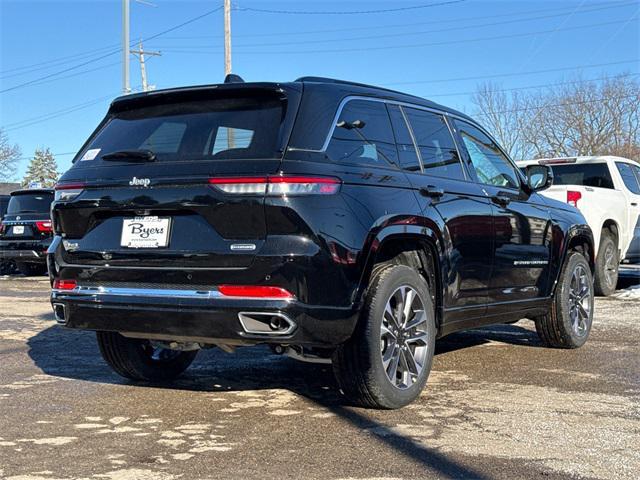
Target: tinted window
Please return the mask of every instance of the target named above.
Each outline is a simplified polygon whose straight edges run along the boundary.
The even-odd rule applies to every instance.
[[[99,150],[96,155],[89,155],[88,161],[102,161],[101,156],[115,151],[145,149],[156,153],[157,161],[170,161],[249,158],[271,158],[280,156],[279,137],[284,110],[282,102],[278,99],[267,97],[250,98],[232,98],[163,104],[132,109],[115,114],[80,153],[78,158],[82,159],[87,150]]]
[[[456,124],[463,142],[469,154],[471,162],[476,172],[479,181],[484,184],[509,188],[520,189],[520,184],[516,169],[493,141],[479,129],[467,123],[456,120]]]
[[[9,199],[9,197],[3,197],[1,198],[0,199],[0,219],[5,215],[7,210]]]
[[[352,100],[345,105],[341,113],[327,149],[327,154],[330,159],[336,162],[345,162],[385,166],[392,164],[397,164],[397,154],[394,137],[385,103],[361,100]]]
[[[638,182],[638,179],[634,173],[631,165],[625,163],[617,162],[616,161],[616,165],[622,177],[623,181],[625,185],[629,191],[635,194],[640,194],[640,186]]]
[[[36,213],[49,213],[50,205],[53,200],[53,193],[39,192],[35,193],[12,195],[8,205],[7,214]]]
[[[423,164],[425,174],[463,180],[465,179],[454,141],[442,115],[406,107],[405,111],[414,134]]]
[[[397,146],[400,166],[404,169],[410,171],[421,171],[420,163],[418,158],[412,138],[403,115],[398,105],[388,105],[389,112]]]
[[[614,189],[613,181],[610,174],[609,169],[606,163],[584,163],[582,164],[575,164],[555,165],[551,166],[554,173],[554,185],[578,185],[612,189]]]

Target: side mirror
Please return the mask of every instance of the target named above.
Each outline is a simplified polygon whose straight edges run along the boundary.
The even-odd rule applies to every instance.
[[[530,165],[525,168],[525,172],[529,189],[533,192],[543,190],[552,186],[554,177],[552,169],[547,165]]]

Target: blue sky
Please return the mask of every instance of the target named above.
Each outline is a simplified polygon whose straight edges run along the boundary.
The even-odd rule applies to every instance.
[[[470,113],[474,111],[469,98],[479,82],[492,81],[509,90],[573,81],[579,76],[586,80],[621,73],[640,74],[640,2],[636,0],[529,0],[511,1],[467,0],[391,1],[297,1],[235,0],[232,16],[233,70],[249,81],[273,80],[286,81],[305,75],[328,76],[387,86],[422,96]],[[35,147],[48,147],[58,155],[76,151],[104,115],[110,100],[121,92],[120,36],[121,32],[121,0],[56,1],[0,0],[0,123],[12,143],[20,144],[23,154],[18,175],[22,176]],[[218,82],[223,79],[223,12],[219,10],[144,43],[146,50],[159,50],[163,56],[151,58],[147,64],[149,80],[159,88]],[[156,7],[131,1],[131,40],[150,37],[221,7],[222,0],[195,1],[151,0]],[[140,89],[140,73],[138,61],[131,57],[131,85]],[[56,156],[61,172],[69,167],[72,154]],[[348,12],[406,8],[402,11],[369,13]],[[320,12],[307,14],[262,12],[258,9],[300,12]],[[442,4],[426,8],[408,8],[430,4]]]

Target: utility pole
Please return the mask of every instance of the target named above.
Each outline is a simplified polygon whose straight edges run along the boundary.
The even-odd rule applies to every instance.
[[[232,72],[231,47],[231,0],[224,0],[224,48],[225,72],[225,76]]]
[[[130,85],[129,60],[130,38],[129,40],[130,32],[129,34],[130,20],[130,0],[122,0],[122,75],[122,89],[124,94],[128,94],[131,90]]]
[[[224,43],[225,77],[232,72],[231,47],[231,0],[224,0],[224,36],[225,34]],[[229,149],[235,148],[235,136],[233,128],[227,126],[227,145]]]
[[[139,47],[138,50],[131,50],[130,53],[137,56],[140,63],[140,67],[142,80],[142,87],[145,92],[156,88],[152,85],[148,85],[147,78],[145,60],[145,54],[149,56],[161,56],[161,52],[149,51],[144,51],[143,47],[142,38],[139,43]]]

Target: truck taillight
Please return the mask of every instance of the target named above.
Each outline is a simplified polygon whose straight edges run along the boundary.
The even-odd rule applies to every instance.
[[[341,184],[339,179],[332,177],[300,176],[285,176],[243,177],[231,177],[209,178],[209,184],[225,193],[240,195],[259,195],[282,196],[319,195],[331,195],[338,192]]]
[[[54,201],[68,201],[72,200],[78,196],[84,189],[85,185],[81,183],[59,183],[54,186],[55,192]]]
[[[43,221],[36,221],[36,227],[40,232],[47,233],[52,232],[52,224],[51,220],[47,220]]]
[[[575,207],[579,206],[578,205],[578,201],[581,199],[582,195],[581,192],[577,191],[567,191],[567,203]]]

